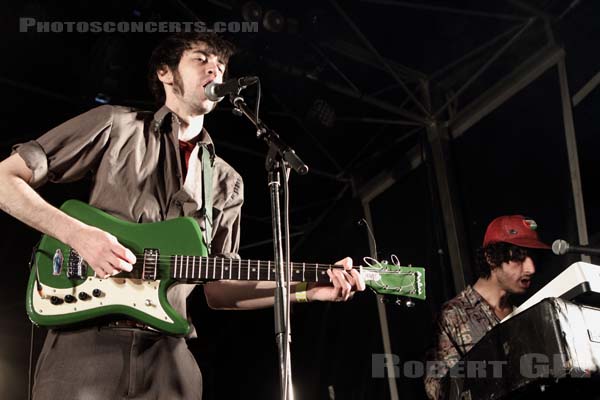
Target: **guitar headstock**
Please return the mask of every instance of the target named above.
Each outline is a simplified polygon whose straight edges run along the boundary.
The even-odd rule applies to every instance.
[[[372,263],[367,267],[362,267],[362,272],[366,285],[379,294],[383,294],[409,297],[423,300],[426,298],[425,285],[425,272],[424,268],[416,267],[405,267],[397,265],[377,262],[378,263]]]

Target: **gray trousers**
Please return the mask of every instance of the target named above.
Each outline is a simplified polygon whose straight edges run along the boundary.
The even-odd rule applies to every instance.
[[[177,338],[132,328],[123,329],[95,327],[72,331],[49,331],[36,367],[33,400],[58,400],[170,399],[202,400],[202,378],[199,368],[184,339]]]

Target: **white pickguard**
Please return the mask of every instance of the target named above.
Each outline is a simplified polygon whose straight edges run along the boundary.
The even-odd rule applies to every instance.
[[[159,292],[160,280],[144,281],[140,279],[113,278],[103,279],[92,277],[88,277],[85,282],[76,287],[64,289],[58,289],[42,284],[42,297],[37,290],[33,290],[33,309],[41,315],[54,316],[90,310],[115,305],[127,306],[138,310],[148,315],[166,322],[173,323],[172,319],[165,313],[159,301]],[[62,298],[70,294],[78,300],[73,303],[64,302],[58,305],[54,305],[50,301],[51,296]],[[86,292],[90,297],[86,300],[81,300],[76,297],[80,292]],[[99,297],[92,297],[93,289],[99,289],[103,294]]]

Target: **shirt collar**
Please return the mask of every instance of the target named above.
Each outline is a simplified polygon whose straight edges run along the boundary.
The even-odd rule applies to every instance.
[[[481,294],[476,291],[470,284],[465,288],[464,293],[465,297],[469,303],[473,306],[478,306],[476,305],[481,304],[486,309],[487,313],[491,315],[495,320],[499,320],[490,304],[485,300]]]
[[[465,289],[464,293],[466,298],[471,304],[471,305],[475,305],[480,302],[483,302],[487,304],[487,301],[470,285],[468,285]]]
[[[165,132],[172,132],[172,123],[178,123],[179,117],[171,110],[164,104],[154,115],[153,123],[153,127],[156,131]],[[200,138],[197,143],[206,147],[210,152],[212,157],[215,157],[215,152],[214,143],[207,130],[203,128],[200,134]]]
[[[154,115],[153,123],[154,125],[153,127],[157,130],[162,127],[163,123],[164,122],[169,119],[165,119],[166,116],[173,112],[165,105],[163,105]]]

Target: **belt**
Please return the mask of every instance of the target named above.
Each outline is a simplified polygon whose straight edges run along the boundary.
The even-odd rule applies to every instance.
[[[124,320],[120,320],[110,321],[102,327],[108,328],[117,329],[138,329],[159,334],[161,332],[147,325],[134,320],[129,320],[125,319]]]

